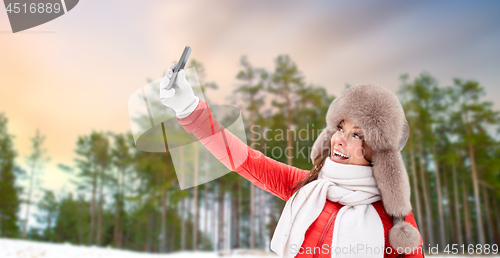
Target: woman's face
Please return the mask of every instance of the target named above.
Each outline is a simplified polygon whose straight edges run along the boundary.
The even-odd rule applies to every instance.
[[[363,136],[361,130],[349,120],[343,120],[337,127],[337,132],[332,136],[331,141],[331,152],[330,159],[335,162],[345,164],[360,165],[367,166],[371,163],[365,158],[363,148]],[[370,154],[371,150],[367,149],[364,151],[368,152],[365,154]]]

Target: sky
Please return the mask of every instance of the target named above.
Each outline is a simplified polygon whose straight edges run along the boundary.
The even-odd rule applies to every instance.
[[[159,79],[172,62],[178,59],[185,45],[192,46],[191,58],[204,64],[208,80],[219,84],[219,91],[207,91],[206,96],[216,104],[226,104],[232,91],[237,84],[236,75],[240,68],[239,61],[244,54],[254,66],[273,71],[275,58],[281,54],[288,54],[297,65],[307,83],[323,86],[332,94],[339,96],[347,83],[353,85],[367,83],[382,85],[395,92],[399,86],[399,76],[406,72],[413,78],[426,70],[436,77],[442,86],[451,85],[454,77],[478,80],[488,93],[485,99],[494,102],[495,110],[500,110],[500,1],[387,1],[237,1],[223,0],[201,1],[155,1],[81,0],[74,9],[57,19],[22,32],[12,33],[5,9],[0,10],[0,112],[5,114],[9,120],[9,132],[15,136],[14,143],[19,155],[16,161],[23,166],[30,151],[30,139],[38,128],[46,137],[45,146],[51,159],[45,166],[41,187],[57,191],[71,191],[74,187],[69,181],[69,176],[57,168],[58,164],[73,165],[77,137],[95,131],[127,132],[130,128],[127,103],[130,96],[149,80]]]

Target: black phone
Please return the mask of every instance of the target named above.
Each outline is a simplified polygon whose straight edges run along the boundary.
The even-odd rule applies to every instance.
[[[169,84],[166,89],[169,90],[174,87],[176,86],[177,75],[180,70],[184,68],[186,64],[188,59],[191,52],[191,48],[188,46],[186,46],[174,70]]]

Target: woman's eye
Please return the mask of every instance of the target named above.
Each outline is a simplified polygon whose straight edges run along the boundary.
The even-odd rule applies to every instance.
[[[355,133],[354,132],[353,137],[354,137],[361,140],[363,138],[361,136]]]
[[[343,132],[343,128],[339,125],[337,125],[337,129],[342,132]]]

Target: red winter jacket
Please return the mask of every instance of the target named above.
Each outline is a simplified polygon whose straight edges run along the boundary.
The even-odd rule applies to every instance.
[[[207,148],[215,157],[231,170],[236,172],[257,186],[286,201],[291,197],[291,186],[305,177],[310,172],[274,160],[264,155],[260,152],[252,149],[223,127],[212,117],[206,102],[201,100],[194,112],[187,117],[178,120],[188,133],[193,133]],[[327,200],[324,208],[320,215],[311,225],[307,231],[302,246],[298,251],[297,258],[327,258],[331,257],[330,250],[332,239],[334,223],[337,213],[343,205]],[[394,248],[390,254],[392,248],[388,240],[388,233],[393,224],[392,218],[386,214],[381,200],[372,204],[380,216],[384,226],[385,246],[386,252],[384,257],[423,257],[421,249],[413,254],[401,255]],[[411,211],[406,217],[406,221],[416,227],[416,222]]]

